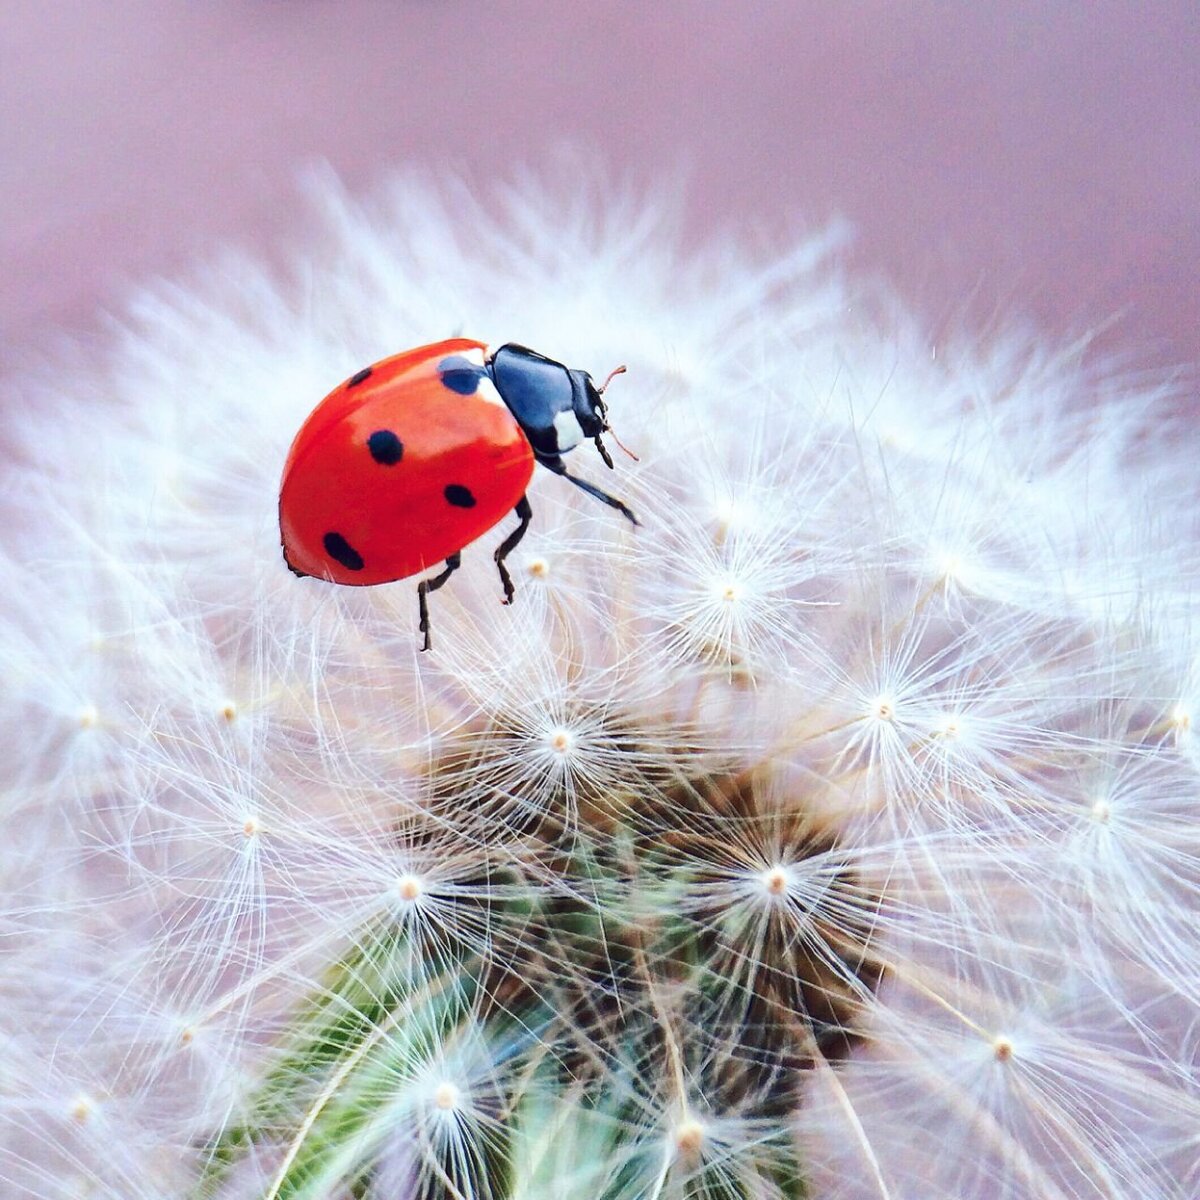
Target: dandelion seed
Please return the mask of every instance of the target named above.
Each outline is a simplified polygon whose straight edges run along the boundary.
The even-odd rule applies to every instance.
[[[395,894],[403,901],[410,904],[419,900],[425,891],[425,886],[421,878],[412,874],[406,874],[398,878],[394,886]]]
[[[933,726],[933,735],[947,741],[954,741],[958,739],[961,733],[962,729],[959,717],[952,715],[945,715],[937,720]]]
[[[762,873],[759,878],[762,887],[771,898],[779,898],[786,895],[789,887],[789,878],[786,868],[778,865]]]
[[[959,554],[946,551],[935,551],[932,555],[936,576],[949,582],[961,581],[966,569],[965,561]]]
[[[549,731],[546,736],[547,745],[554,753],[564,756],[569,755],[575,747],[576,741],[575,735],[570,729],[559,727]]]
[[[682,1120],[672,1129],[670,1137],[676,1153],[685,1158],[694,1158],[699,1156],[704,1147],[707,1137],[705,1126],[692,1116]]]
[[[719,537],[723,538],[744,513],[744,506],[739,504],[735,498],[728,494],[721,494],[712,500],[711,514],[716,526]]]

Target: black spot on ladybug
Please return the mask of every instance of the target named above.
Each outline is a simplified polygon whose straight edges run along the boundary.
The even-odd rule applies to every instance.
[[[466,508],[475,507],[476,499],[468,488],[459,484],[452,484],[445,487],[444,496],[448,503],[455,507]]]
[[[373,367],[368,366],[355,373],[347,382],[347,387],[354,387],[366,381],[373,374]]]
[[[360,554],[352,547],[340,533],[334,532],[329,532],[324,535],[323,542],[326,553],[333,559],[348,570],[357,571],[363,569],[364,561]]]
[[[442,383],[450,390],[462,396],[474,395],[480,382],[486,375],[485,369],[460,356],[451,356],[441,361],[437,366]]]
[[[398,436],[390,430],[380,430],[371,434],[367,441],[368,448],[374,460],[382,465],[391,466],[399,463],[402,457],[404,447]]]

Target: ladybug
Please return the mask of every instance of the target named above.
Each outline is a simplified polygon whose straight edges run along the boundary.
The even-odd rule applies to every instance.
[[[525,491],[537,462],[639,524],[627,504],[566,470],[561,455],[590,438],[610,469],[614,465],[600,434],[610,430],[603,394],[619,367],[598,388],[586,371],[573,369],[523,346],[509,343],[491,352],[480,342],[457,337],[402,352],[358,371],[323,399],[302,425],[290,448],[281,482],[279,513],[283,558],[293,573],[353,586],[375,585],[406,578],[444,563],[444,570],[418,583],[419,625],[425,651],[431,647],[427,594],[443,586],[461,562],[461,550],[514,510],[519,524],[493,552],[507,605],[515,590],[505,560],[523,537],[533,516]]]

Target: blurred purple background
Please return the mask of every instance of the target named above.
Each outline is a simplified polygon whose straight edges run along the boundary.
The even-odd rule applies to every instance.
[[[1051,334],[1077,333],[1117,319],[1102,341],[1154,364],[1200,360],[1200,10],[1194,0],[1155,3],[850,3],[591,0],[574,6],[542,0],[193,0],[4,0],[0,23],[0,343],[35,345],[55,323],[79,328],[130,279],[177,270],[223,238],[267,246],[293,226],[296,167],[326,157],[354,189],[368,186],[392,163],[448,164],[480,177],[513,164],[539,165],[563,141],[592,148],[618,172],[689,178],[688,237],[732,225],[769,240],[838,213],[856,225],[855,261],[893,280],[938,333],[967,310],[977,324],[996,314],[1030,316]]]

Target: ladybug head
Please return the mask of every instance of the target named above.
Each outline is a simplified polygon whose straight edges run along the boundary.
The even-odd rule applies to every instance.
[[[571,381],[572,403],[572,410],[584,437],[589,439],[596,437],[607,428],[607,412],[602,396],[602,389],[597,389],[589,373],[583,370],[567,368],[567,373]]]
[[[574,412],[585,437],[591,439],[608,467],[613,468],[613,461],[601,439],[601,433],[612,432],[603,395],[614,377],[625,372],[627,366],[621,365],[611,371],[603,383],[597,388],[588,372],[580,370],[569,370],[574,398]],[[632,457],[637,458],[612,434],[619,447]]]

